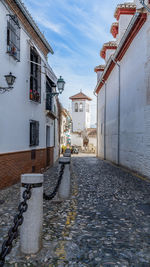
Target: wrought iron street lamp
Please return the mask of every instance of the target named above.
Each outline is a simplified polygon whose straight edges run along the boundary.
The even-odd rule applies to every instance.
[[[65,84],[65,82],[61,76],[60,77],[57,81],[57,84],[58,92],[56,92],[56,85],[53,85],[52,87],[52,91],[54,92],[50,93],[49,93],[53,98],[53,96],[57,96],[63,92]]]
[[[3,93],[7,91],[11,91],[9,90],[13,89],[13,85],[15,81],[16,77],[13,75],[12,75],[11,71],[9,74],[4,76],[8,85],[8,87],[0,87],[0,92]]]
[[[63,92],[65,84],[65,82],[61,76],[60,77],[57,82],[57,84],[58,90],[60,94]]]

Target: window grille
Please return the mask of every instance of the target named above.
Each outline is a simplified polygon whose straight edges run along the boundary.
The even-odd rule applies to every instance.
[[[78,112],[78,103],[75,103],[75,112]]]
[[[52,94],[53,90],[52,89],[52,83],[51,82],[47,77],[46,82],[46,110],[53,111],[53,99]]]
[[[31,48],[30,51],[30,84],[30,100],[37,102],[40,102],[41,100],[41,59],[39,55],[37,53],[35,48]]]
[[[16,61],[20,61],[20,28],[18,19],[16,15],[9,15],[8,14],[9,18],[7,22],[7,53],[9,53],[9,55],[13,57]]]
[[[80,103],[79,106],[79,112],[83,112],[83,103]]]
[[[30,146],[38,146],[39,144],[39,122],[37,121],[31,120],[30,123]]]

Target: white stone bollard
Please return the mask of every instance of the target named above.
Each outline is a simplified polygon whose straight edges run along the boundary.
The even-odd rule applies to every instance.
[[[23,214],[24,220],[22,226],[21,224],[20,233],[20,248],[22,253],[27,254],[34,254],[38,252],[41,249],[42,245],[42,235],[43,213],[43,174],[36,174],[30,173],[32,174],[25,174],[21,175],[21,181],[22,185],[21,190],[21,201],[23,201],[22,195],[24,190],[26,189],[24,185],[32,184],[33,188],[31,190],[31,194],[32,192],[31,198],[27,201],[28,207],[27,211]]]
[[[59,164],[65,164],[64,173],[62,178],[61,183],[58,190],[58,197],[61,199],[65,199],[69,198],[70,192],[70,158],[68,157],[61,157],[59,160]]]

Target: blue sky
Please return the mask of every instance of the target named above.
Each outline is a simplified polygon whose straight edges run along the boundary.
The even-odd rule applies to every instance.
[[[96,85],[96,75],[94,72],[94,67],[100,64],[104,64],[104,62],[99,55],[99,53],[103,43],[113,40],[113,37],[110,33],[110,29],[112,22],[115,22],[114,13],[117,4],[127,2],[131,2],[133,1],[109,0],[63,0],[24,0],[25,5],[31,14],[37,24],[54,50],[54,55],[49,55],[49,63],[58,77],[62,75],[66,83],[64,93],[60,96],[60,100],[65,108],[69,108],[70,102],[69,97],[77,93],[82,89],[82,92],[86,94],[92,98],[91,106],[92,110],[91,122],[93,125],[96,121],[96,98],[93,94],[93,91]]]

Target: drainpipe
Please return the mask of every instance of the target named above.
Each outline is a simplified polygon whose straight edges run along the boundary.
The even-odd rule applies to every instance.
[[[118,83],[118,140],[117,155],[117,163],[119,166],[120,162],[120,94],[121,84],[120,69],[120,64],[116,61],[115,60],[113,57],[111,57],[113,61],[118,67],[119,74],[118,81],[119,85]]]
[[[104,114],[104,160],[106,160],[106,87],[107,85],[104,79],[103,78],[102,82],[105,86],[105,97],[104,95],[105,99],[105,103]]]
[[[97,111],[96,118],[97,122],[96,120],[97,124],[97,144],[96,151],[96,155],[98,158],[98,149],[99,151],[98,147],[99,149],[98,136],[98,95],[94,92],[95,97],[96,95],[97,101]]]

